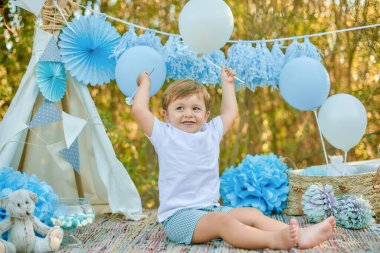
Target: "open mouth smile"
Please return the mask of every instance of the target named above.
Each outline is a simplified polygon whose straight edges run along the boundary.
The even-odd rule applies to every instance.
[[[193,121],[184,121],[180,123],[186,125],[192,125],[196,123]]]

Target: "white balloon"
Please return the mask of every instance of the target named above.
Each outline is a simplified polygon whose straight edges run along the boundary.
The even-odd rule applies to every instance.
[[[324,136],[331,145],[346,152],[356,145],[361,139],[366,129],[367,121],[366,111],[362,103],[358,99],[351,95],[347,94],[337,94],[328,98],[322,106],[321,106],[318,117],[320,128]]]
[[[179,18],[179,30],[185,44],[191,48],[194,51],[198,53],[205,53],[212,52],[219,49],[224,46],[229,39],[232,33],[234,24],[233,15],[228,5],[223,0],[190,0],[184,7],[181,12]]]

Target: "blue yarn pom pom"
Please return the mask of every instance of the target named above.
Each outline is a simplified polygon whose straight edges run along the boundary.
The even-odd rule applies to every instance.
[[[227,66],[233,68],[239,78],[246,82],[246,84],[242,84],[241,82],[235,82],[235,86],[237,90],[246,87],[250,88],[251,90],[255,89],[254,81],[255,76],[259,75],[258,70],[256,63],[256,54],[255,47],[254,49],[250,43],[239,41],[238,43],[231,46],[228,50]]]
[[[199,83],[204,84],[221,84],[220,75],[220,69],[216,68],[214,65],[210,64],[207,60],[202,57],[200,60],[202,61],[202,65],[203,65],[200,70],[197,80]],[[215,52],[205,54],[204,57],[206,57],[217,66],[226,66],[226,60],[225,56],[223,52],[219,50],[213,51]]]
[[[135,27],[131,25],[128,31],[129,32],[124,33],[120,40],[120,41],[117,47],[116,46],[111,56],[109,57],[113,57],[117,59],[118,59],[121,54],[127,49],[129,48],[137,45],[137,41],[138,37],[135,31]]]
[[[220,70],[211,64],[203,57],[206,57],[215,64],[219,66],[224,66],[226,62],[223,52],[219,50],[209,54],[206,54],[202,57],[197,56],[190,48],[183,44],[183,43],[178,36],[171,36],[165,44],[163,50],[163,55],[165,55],[167,70],[167,79],[172,79],[176,80],[181,79],[189,79],[194,80],[202,84],[215,84],[220,83]]]
[[[279,84],[279,78],[283,67],[285,62],[285,55],[281,49],[280,46],[282,45],[278,42],[275,42],[271,50],[271,52],[273,59],[275,63],[275,68],[274,72],[275,78],[275,83],[278,84]]]
[[[262,87],[267,86],[269,86],[273,88],[276,87],[277,67],[276,63],[271,53],[267,47],[265,42],[261,43],[258,43],[257,48],[256,46],[257,60],[257,66],[259,70],[258,81],[257,85]]]
[[[38,218],[44,223],[48,225],[52,225],[50,219],[53,215],[54,211],[54,207],[58,202],[58,197],[50,186],[36,177],[35,175],[29,176],[25,173],[21,173],[18,171],[13,170],[13,168],[8,167],[4,167],[0,169],[0,198],[3,198],[7,196],[11,193],[19,189],[23,189],[28,190],[34,192],[38,196],[38,200],[35,206],[34,216]],[[7,213],[0,207],[0,221],[1,221],[8,217]]]
[[[335,216],[338,227],[339,226],[350,229],[361,229],[373,225],[374,223],[373,214],[374,216],[373,208],[369,201],[360,196],[350,195],[345,195],[338,199],[338,205],[335,210]]]
[[[322,54],[320,50],[313,45],[310,41],[308,37],[306,37],[303,44],[304,44],[304,56],[314,59],[320,62]]]
[[[305,37],[304,43],[299,43],[296,38],[293,41],[287,48],[285,56],[285,63],[287,63],[293,59],[300,57],[308,57],[314,59],[318,61],[321,61],[321,52],[310,42],[309,38]]]
[[[156,31],[148,29],[147,29],[144,34],[140,35],[137,40],[136,43],[138,46],[147,46],[152,48],[161,53],[162,53],[163,47],[160,37],[156,36]]]
[[[197,75],[197,68],[193,66],[199,65],[199,60],[196,56],[195,53],[188,49],[180,40],[180,36],[171,36],[167,41],[164,46],[163,51],[166,59],[167,75],[167,79],[175,79],[173,80],[182,79],[189,79],[196,80]]]
[[[288,185],[288,179],[285,172],[289,170],[286,164],[282,162],[281,158],[273,154],[268,155],[247,155],[243,160],[236,168],[232,167],[226,169],[220,178],[220,192],[224,205],[235,207],[254,207],[256,208],[265,214],[278,213],[285,209],[289,190]]]

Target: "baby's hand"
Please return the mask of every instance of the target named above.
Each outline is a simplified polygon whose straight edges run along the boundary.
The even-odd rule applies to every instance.
[[[150,78],[148,73],[144,71],[142,72],[141,72],[137,79],[137,84],[139,87],[141,83],[144,82],[149,82],[150,84]]]
[[[233,84],[234,82],[234,78],[236,75],[235,71],[231,68],[226,68],[222,67],[221,70],[221,77],[222,83],[226,83]]]

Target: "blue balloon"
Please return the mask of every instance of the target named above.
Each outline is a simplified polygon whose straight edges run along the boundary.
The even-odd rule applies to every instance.
[[[144,71],[152,74],[150,75],[151,83],[150,96],[154,95],[162,86],[165,80],[166,76],[166,66],[163,58],[159,52],[150,47],[146,46],[136,46],[126,50],[117,60],[116,64],[115,75],[116,81],[119,88],[122,93],[128,97],[133,97],[137,89],[137,79],[140,73]]]
[[[295,108],[306,111],[314,111],[322,105],[327,98],[330,90],[330,82],[328,74],[325,68],[319,61],[306,57],[300,57],[292,60],[285,65],[280,76],[279,87],[282,95],[286,102]]]

